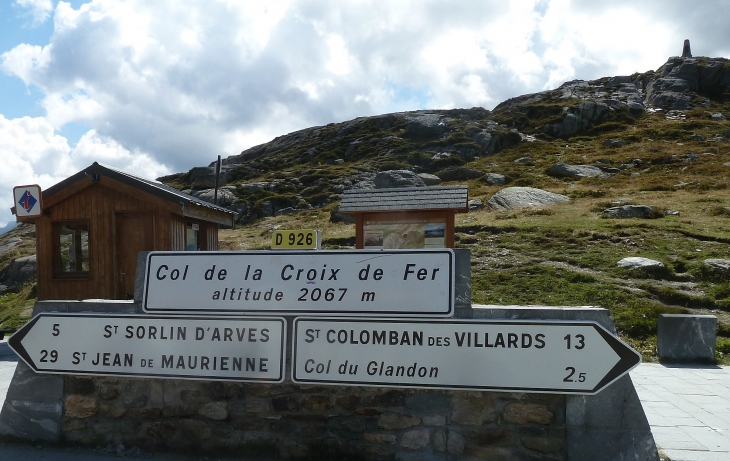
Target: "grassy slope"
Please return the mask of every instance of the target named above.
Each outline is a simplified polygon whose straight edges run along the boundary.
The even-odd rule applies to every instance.
[[[35,284],[27,284],[17,293],[10,293],[0,296],[0,329],[16,329],[24,324],[30,315],[35,301]],[[0,275],[14,259],[24,257],[35,253],[35,238],[31,225],[20,225],[9,232],[0,236],[0,247],[12,240],[20,239],[19,243],[10,250],[0,254]]]

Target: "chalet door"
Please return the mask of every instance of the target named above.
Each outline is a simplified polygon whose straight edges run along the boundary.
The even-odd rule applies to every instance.
[[[115,213],[116,229],[115,237],[116,265],[115,272],[116,286],[116,299],[133,299],[138,253],[142,251],[149,251],[154,250],[154,218],[152,212],[132,212],[128,213]]]

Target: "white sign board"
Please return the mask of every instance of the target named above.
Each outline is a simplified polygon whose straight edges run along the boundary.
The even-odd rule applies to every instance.
[[[40,216],[42,213],[42,194],[40,186],[36,185],[27,185],[25,186],[17,186],[13,189],[15,212],[17,217],[31,217]]]
[[[286,341],[285,319],[281,318],[226,318],[133,315],[59,314],[42,313],[36,316],[7,340],[10,346],[34,371],[48,373],[217,380],[252,382],[282,382],[284,378],[284,352]]]
[[[293,329],[292,379],[294,383],[399,387],[578,394],[595,394],[640,363],[640,355],[595,322],[579,321],[555,321],[389,320],[296,318]]]
[[[352,315],[407,316],[411,315],[444,317],[452,315],[454,300],[454,250],[439,250],[345,251],[175,252],[152,252],[148,255],[142,308],[148,312],[168,312],[237,314],[258,313],[292,313]]]

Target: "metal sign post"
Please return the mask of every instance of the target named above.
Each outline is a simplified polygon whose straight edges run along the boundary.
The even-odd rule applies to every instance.
[[[152,252],[148,255],[142,306],[146,312],[179,312],[204,314],[297,313],[357,316],[419,316],[444,317],[453,315],[454,295],[454,251],[447,249],[437,250],[341,251],[179,252]]]
[[[595,394],[639,364],[642,358],[639,354],[595,322],[575,321],[497,321],[349,319],[296,318],[293,330],[292,381],[302,384],[318,384],[476,390],[481,391],[509,391],[572,394]]]
[[[34,371],[47,373],[122,376],[280,383],[284,380],[284,352],[286,341],[286,327],[284,318],[230,318],[135,315],[70,314],[52,314],[44,313],[36,316],[9,339],[8,344]]]

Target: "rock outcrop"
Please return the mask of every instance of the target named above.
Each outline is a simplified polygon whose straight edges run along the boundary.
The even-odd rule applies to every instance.
[[[568,108],[562,122],[546,125],[542,130],[546,133],[556,137],[567,137],[572,136],[585,129],[592,124],[600,122],[606,119],[609,113],[609,106],[603,102],[584,101],[574,107]]]
[[[25,283],[34,282],[36,275],[36,254],[24,257],[18,258],[12,261],[4,272],[0,276],[0,295],[9,292],[17,292]]]
[[[653,219],[662,217],[664,214],[647,205],[621,205],[623,206],[612,207],[605,210],[603,212],[604,217],[608,218],[629,219],[633,218],[644,219]]]
[[[463,181],[480,178],[485,174],[479,170],[461,167],[450,167],[436,173],[439,178],[444,181]]]
[[[492,185],[504,185],[507,183],[507,179],[504,175],[495,173],[486,173],[482,179],[486,184]]]
[[[374,182],[375,188],[379,189],[386,188],[421,187],[425,187],[426,185],[423,180],[414,172],[407,170],[392,170],[379,172],[375,175]]]
[[[311,127],[284,135],[223,160],[219,185],[236,184],[227,192],[223,192],[219,203],[239,212],[239,222],[247,222],[284,211],[324,206],[337,200],[346,189],[434,185],[441,181],[465,181],[481,178],[489,185],[503,185],[506,181],[473,168],[468,163],[485,156],[493,156],[524,142],[551,142],[556,138],[571,138],[588,131],[588,135],[615,131],[617,127],[633,123],[643,112],[665,110],[667,120],[686,120],[686,109],[708,107],[710,103],[730,100],[730,61],[723,58],[693,57],[687,40],[681,57],[671,57],[658,70],[591,80],[577,80],[566,82],[555,89],[508,99],[491,111],[481,108],[400,112]],[[206,167],[196,167],[187,172],[160,178],[162,182],[186,189],[192,194],[211,201],[215,162]],[[614,168],[604,164],[584,165],[556,164],[547,172],[554,177],[605,178],[639,166],[636,159],[627,159]],[[545,158],[523,148],[521,156],[513,161],[532,175]],[[638,139],[627,134],[604,140],[605,146],[618,149],[615,154],[626,154]],[[697,132],[688,139],[694,142],[724,142],[730,134],[710,136]],[[718,109],[710,114],[713,121],[723,123],[727,116]],[[325,165],[337,165],[338,178],[325,169]],[[521,173],[516,171],[511,179],[519,184]],[[639,170],[630,175],[642,175]]]
[[[730,89],[730,61],[723,58],[709,59],[705,58],[673,57],[657,70],[659,77],[650,82],[646,91],[646,103],[666,109],[685,110],[694,107],[707,107],[711,104],[709,98],[722,98]]]
[[[547,174],[551,176],[558,177],[590,178],[607,178],[611,176],[611,174],[604,171],[601,167],[590,165],[571,165],[563,162],[559,162],[548,169]]]
[[[730,259],[707,259],[704,261],[704,265],[711,270],[724,275],[730,274]]]
[[[421,137],[431,137],[438,136],[444,133],[448,128],[449,119],[443,115],[431,113],[419,113],[411,116],[407,116],[406,132],[414,136]]]
[[[490,209],[498,211],[503,211],[533,207],[546,207],[569,201],[569,197],[559,194],[557,194],[535,188],[525,187],[509,187],[499,191],[488,200],[486,204]]]
[[[428,186],[437,185],[441,183],[443,181],[437,176],[432,174],[426,173],[420,173],[416,175]]]
[[[658,261],[647,258],[641,257],[628,257],[622,259],[617,263],[618,267],[626,269],[653,270],[658,270],[665,269],[665,265]]]

